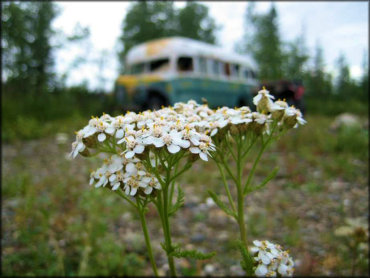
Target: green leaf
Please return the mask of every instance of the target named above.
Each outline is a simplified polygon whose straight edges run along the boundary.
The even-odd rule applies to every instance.
[[[209,259],[216,255],[216,252],[207,253],[203,253],[199,251],[195,250],[181,250],[178,246],[170,255],[174,257],[181,258],[191,258],[199,260],[202,260]]]
[[[162,248],[167,254],[171,252],[168,252],[166,245],[164,242],[161,242],[160,244]]]
[[[242,260],[240,263],[244,271],[246,271],[247,276],[253,276],[253,266],[254,262],[252,257],[243,243],[244,242],[238,241],[237,243],[242,256]]]
[[[227,214],[237,219],[237,217],[236,213],[226,206],[218,197],[216,193],[210,190],[208,190],[208,192],[211,197],[218,206],[221,209]]]
[[[258,190],[262,188],[271,180],[276,176],[279,169],[278,167],[275,167],[270,173],[263,181],[262,183],[255,187],[249,188],[245,188],[245,192],[244,195],[245,195],[256,190]]]
[[[180,186],[178,186],[178,193],[176,202],[171,208],[169,212],[169,216],[173,216],[176,211],[181,207],[182,207],[184,203],[184,199],[185,195]]]

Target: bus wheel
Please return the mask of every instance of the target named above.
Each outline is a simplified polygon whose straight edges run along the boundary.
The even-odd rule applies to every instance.
[[[163,99],[158,96],[151,96],[148,101],[148,105],[149,109],[153,110],[157,110],[161,109],[162,105],[164,105],[165,104]]]
[[[246,106],[246,102],[242,99],[241,98],[238,102],[238,107]]]

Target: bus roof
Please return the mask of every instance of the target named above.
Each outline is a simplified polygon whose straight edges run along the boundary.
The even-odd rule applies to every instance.
[[[226,51],[222,48],[205,42],[183,37],[168,37],[149,41],[135,46],[129,50],[126,56],[126,61],[129,65],[155,59],[167,57],[172,55],[183,56],[203,56],[209,58],[213,58],[221,61],[240,64],[254,68],[256,68],[255,62],[248,56]]]

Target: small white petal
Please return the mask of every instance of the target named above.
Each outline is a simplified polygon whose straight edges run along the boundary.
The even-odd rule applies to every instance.
[[[116,180],[116,176],[117,175],[113,174],[109,177],[109,181],[112,182]]]
[[[266,275],[268,271],[267,267],[263,264],[260,264],[255,271],[256,276],[264,276]]]
[[[134,163],[129,163],[125,166],[127,167],[125,168],[128,173],[132,173],[136,172],[136,168]]]
[[[172,144],[168,146],[167,147],[168,151],[171,153],[178,153],[176,152],[180,151],[180,147],[176,145]]]
[[[266,252],[262,251],[260,251],[258,256],[262,261],[263,263],[267,265],[268,264],[272,261],[270,259],[267,255]]]
[[[88,126],[83,129],[85,130],[84,132],[84,136],[82,137],[86,138],[94,134],[97,130],[95,127]],[[84,129],[86,128],[86,130]]]
[[[197,147],[193,147],[189,148],[189,149],[191,153],[197,154],[201,152],[199,148]]]
[[[136,188],[132,188],[130,194],[132,196],[134,196],[137,192],[137,188],[135,187]]]
[[[253,98],[253,102],[256,106],[258,104],[262,97],[262,94],[258,94]]]
[[[145,194],[149,195],[153,190],[154,189],[150,186],[149,186],[144,190]]]
[[[155,146],[155,147],[159,148],[164,146],[165,144],[162,138],[154,138],[153,143]]]
[[[124,136],[124,132],[123,129],[118,129],[120,130],[117,130],[115,137],[118,138],[122,138]]]
[[[117,183],[113,185],[112,190],[117,190],[119,188],[120,184],[120,182],[117,182]]]
[[[199,138],[191,137],[190,140],[195,146],[198,146],[200,143],[198,139]]]
[[[181,140],[180,145],[182,148],[189,148],[190,146],[190,142],[186,140]]]
[[[83,151],[85,149],[85,145],[81,142],[79,142],[76,147],[76,150],[79,152]]]
[[[253,243],[255,246],[260,247],[262,246],[262,242],[258,240],[254,240]]]
[[[106,135],[104,133],[100,133],[98,136],[98,140],[99,142],[103,142],[106,138]]]
[[[128,151],[125,155],[126,158],[128,159],[132,158],[135,154],[135,152],[133,151]]]
[[[107,133],[111,135],[115,132],[115,128],[111,126],[105,129],[106,134]]]
[[[137,145],[136,147],[135,145],[134,151],[135,153],[139,153],[140,154],[144,151],[145,147],[142,145]]]
[[[286,276],[287,274],[288,266],[287,266],[284,264],[280,264],[279,269],[278,267],[278,272],[282,275]]]
[[[207,153],[206,155],[204,152],[200,152],[200,154],[199,155],[202,160],[207,161],[208,161]]]

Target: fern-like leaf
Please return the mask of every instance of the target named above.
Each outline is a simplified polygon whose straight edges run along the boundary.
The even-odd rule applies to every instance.
[[[237,241],[239,242],[237,243],[242,256],[242,261],[240,262],[241,266],[248,276],[253,276],[253,259],[249,252],[242,242],[241,241]]]
[[[251,188],[245,188],[244,191],[244,195],[245,195],[256,190],[258,190],[262,188],[271,180],[276,176],[279,169],[278,167],[275,167],[270,173],[263,181],[262,183],[255,187]]]
[[[236,213],[229,208],[228,209],[227,205],[222,202],[218,197],[216,193],[210,190],[208,190],[209,195],[210,195],[213,200],[218,206],[221,209],[227,214],[237,219],[237,217]]]
[[[173,216],[178,209],[183,206],[184,202],[184,197],[185,197],[184,193],[181,188],[182,187],[178,186],[178,193],[176,202],[172,207],[169,212],[169,216]]]
[[[195,250],[181,250],[180,248],[176,248],[170,255],[179,258],[191,258],[199,260],[202,260],[209,259],[216,255],[216,252],[207,253],[203,253],[199,251]]]

